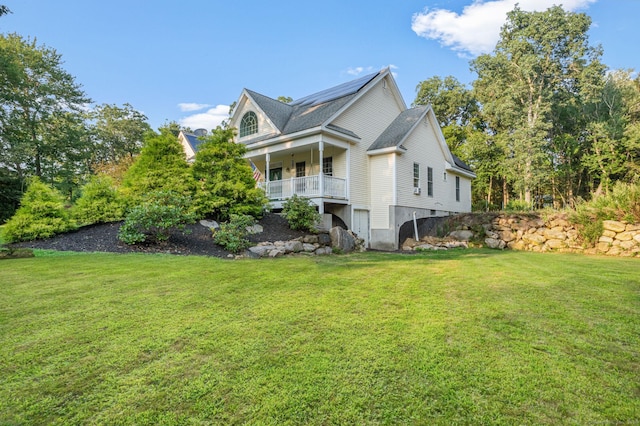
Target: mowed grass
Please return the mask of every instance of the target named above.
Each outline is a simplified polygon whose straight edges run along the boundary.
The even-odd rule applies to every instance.
[[[231,261],[200,257],[39,252],[39,258],[0,261],[0,424],[535,424],[635,424],[640,422],[640,260],[576,255],[468,250],[414,255],[372,253],[344,256]]]

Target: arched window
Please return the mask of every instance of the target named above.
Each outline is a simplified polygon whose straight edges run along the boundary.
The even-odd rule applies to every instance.
[[[257,133],[258,131],[258,124],[257,117],[255,113],[249,110],[243,117],[241,121],[240,126],[239,136],[242,137]]]

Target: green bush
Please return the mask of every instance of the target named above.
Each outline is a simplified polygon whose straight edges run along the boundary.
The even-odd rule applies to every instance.
[[[64,203],[64,199],[59,192],[43,183],[39,178],[33,178],[21,200],[21,205],[13,217],[4,225],[2,238],[6,243],[39,239],[52,237],[56,234],[74,230],[77,226],[66,209]]]
[[[505,210],[511,212],[516,211],[518,212],[529,211],[533,210],[531,204],[523,200],[510,200],[505,207]]]
[[[190,198],[170,191],[157,191],[150,194],[141,205],[135,207],[126,215],[124,224],[119,228],[118,238],[128,244],[134,244],[146,242],[162,242],[168,240],[172,231],[177,229],[184,231],[186,224],[193,223],[194,217],[190,211]]]
[[[242,215],[261,216],[268,202],[263,190],[257,187],[249,163],[244,157],[247,148],[242,144],[233,143],[234,129],[228,129],[216,128],[199,146],[191,170],[196,183],[196,190],[193,203],[195,212],[201,217],[212,217],[219,221],[227,221],[232,214]]]
[[[19,206],[20,199],[22,196],[22,182],[16,173],[0,167],[0,224],[12,217]]]
[[[72,210],[72,217],[81,225],[87,225],[97,223],[104,223],[118,221],[123,219],[125,215],[125,201],[114,186],[113,179],[105,175],[91,177],[93,178],[82,188],[82,194],[75,204]]]
[[[229,251],[235,253],[237,253],[249,247],[251,243],[246,237],[248,233],[247,227],[251,226],[256,222],[252,216],[246,215],[231,214],[229,222],[222,223],[219,230],[215,231],[214,236],[214,242]]]
[[[626,184],[618,181],[607,195],[594,196],[588,203],[583,201],[578,203],[575,211],[571,216],[571,220],[580,225],[580,232],[582,237],[586,242],[591,244],[595,243],[602,234],[604,220],[615,220],[624,221],[632,223],[640,223],[640,184]]]
[[[283,215],[288,222],[291,229],[296,230],[314,231],[319,223],[320,221],[320,215],[317,211],[315,206],[308,198],[300,197],[294,194],[293,196],[285,201],[283,205]]]

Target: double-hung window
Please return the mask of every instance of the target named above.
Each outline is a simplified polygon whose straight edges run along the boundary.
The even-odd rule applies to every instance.
[[[322,169],[322,173],[327,176],[333,176],[333,172],[332,157],[325,157],[324,159],[323,157]]]
[[[433,196],[433,168],[429,167],[427,169],[427,195],[431,197]]]
[[[456,201],[460,202],[460,177],[456,176],[455,181],[456,186],[455,187],[455,191]]]
[[[419,163],[414,162],[413,165],[413,187],[416,188],[420,188],[420,167]]]

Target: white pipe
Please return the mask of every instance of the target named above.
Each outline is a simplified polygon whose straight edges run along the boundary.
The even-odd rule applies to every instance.
[[[415,241],[419,241],[420,240],[419,237],[417,224],[416,211],[413,211],[414,233],[415,231]]]

